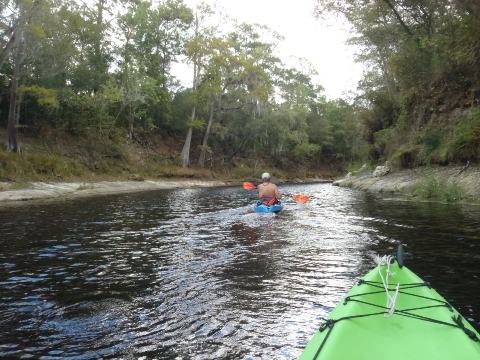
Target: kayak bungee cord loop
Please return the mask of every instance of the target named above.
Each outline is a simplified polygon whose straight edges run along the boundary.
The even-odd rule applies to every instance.
[[[389,282],[388,283],[389,278],[395,274],[390,271],[391,264],[395,261],[393,256],[389,255],[381,257],[377,256],[374,259],[378,266],[378,270],[386,293],[387,300],[387,304],[386,306],[387,310],[384,316],[389,317],[393,315],[395,311],[395,306],[397,302],[399,291],[400,285],[398,282],[397,284],[394,295],[390,295]],[[381,270],[382,265],[387,265],[385,277],[382,274],[382,268]]]

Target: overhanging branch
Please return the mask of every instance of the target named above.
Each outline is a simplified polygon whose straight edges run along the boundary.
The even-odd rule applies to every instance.
[[[414,34],[406,24],[403,20],[401,16],[394,6],[390,0],[383,0],[392,10],[395,16],[407,34],[411,36],[414,36]]]

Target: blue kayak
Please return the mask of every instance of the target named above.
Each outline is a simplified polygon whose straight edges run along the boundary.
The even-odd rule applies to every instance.
[[[271,206],[268,206],[259,201],[255,206],[255,212],[262,213],[278,213],[283,210],[283,206],[281,203],[277,203]]]

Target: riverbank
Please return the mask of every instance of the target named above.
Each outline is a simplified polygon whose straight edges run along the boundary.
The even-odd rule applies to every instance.
[[[180,154],[184,140],[150,135],[133,142],[116,138],[112,139],[91,134],[79,137],[58,130],[46,129],[34,136],[22,135],[22,151],[18,153],[8,152],[0,145],[0,191],[30,189],[40,187],[43,191],[46,186],[41,184],[74,184],[65,186],[70,189],[79,187],[82,183],[113,182],[131,182],[136,184],[151,181],[171,184],[173,182],[185,183],[191,180],[216,182],[247,181],[258,178],[262,172],[269,171],[276,178],[296,182],[312,178],[331,179],[342,170],[334,164],[308,164],[300,163],[292,164],[286,163],[283,167],[266,159],[242,157],[232,157],[227,160],[210,158],[205,167],[196,167],[197,160],[193,153],[190,167],[181,167]],[[4,130],[0,128],[0,137],[6,137]]]
[[[389,172],[388,174],[381,176],[374,176],[372,171],[365,170],[355,175],[351,175],[339,180],[334,181],[333,185],[352,188],[377,193],[386,193],[402,195],[411,198],[433,200],[445,202],[480,202],[480,165],[470,165],[468,166],[422,167]]]
[[[79,198],[107,195],[147,191],[186,188],[202,188],[235,185],[241,186],[241,181],[235,180],[207,180],[185,179],[158,179],[156,180],[126,181],[73,182],[58,182],[54,183],[50,182],[14,183],[0,182],[0,206],[11,205],[17,205],[29,202],[59,200],[67,200]],[[327,179],[313,178],[307,179],[295,179],[297,181],[279,180],[278,183],[294,182],[295,183],[331,183],[332,181]]]
[[[7,189],[0,192],[0,205],[9,205],[22,203],[26,201],[51,200],[63,200],[95,196],[157,190],[166,189],[189,188],[225,186],[229,183],[224,181],[208,180],[197,180],[177,179],[175,180],[156,180],[134,181],[114,181],[88,182],[65,182],[55,183],[37,182],[25,184],[7,183],[0,183],[0,188]],[[24,186],[27,188],[19,188],[19,186]]]

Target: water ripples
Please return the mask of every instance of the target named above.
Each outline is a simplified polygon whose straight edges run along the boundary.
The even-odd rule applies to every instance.
[[[306,206],[288,202],[285,211],[279,215],[252,213],[253,196],[235,188],[175,190],[78,200],[74,202],[0,210],[1,251],[0,258],[0,357],[93,359],[100,357],[153,357],[161,359],[184,358],[292,359],[297,357],[321,322],[359,277],[373,266],[372,254],[391,252],[397,239],[407,244],[416,261],[410,267],[426,278],[473,322],[479,324],[479,305],[473,303],[472,288],[478,292],[479,274],[475,266],[480,256],[480,238],[475,228],[480,210],[473,208],[452,210],[441,205],[422,205],[376,199],[359,192],[322,185],[293,186],[287,190],[309,194],[313,200]],[[460,283],[455,274],[465,274]],[[462,258],[464,263],[451,263]]]

